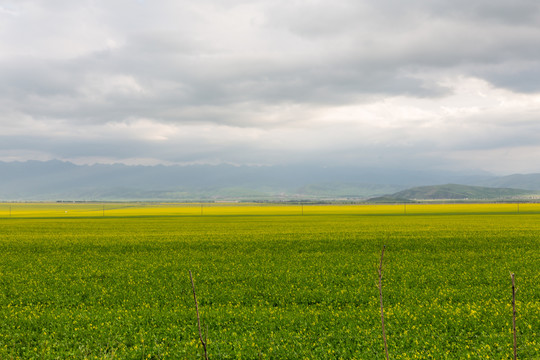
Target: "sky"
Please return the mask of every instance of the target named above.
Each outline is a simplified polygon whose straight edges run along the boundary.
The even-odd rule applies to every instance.
[[[298,164],[441,169],[459,171],[486,171],[497,174],[540,172],[540,2],[536,0],[305,0],[154,0],[0,0],[0,161],[50,160],[57,159],[78,163],[290,165]]]

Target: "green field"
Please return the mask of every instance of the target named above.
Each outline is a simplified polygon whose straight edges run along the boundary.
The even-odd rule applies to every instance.
[[[377,270],[382,245],[386,245],[383,287],[390,359],[512,359],[512,297],[509,271],[515,272],[517,285],[518,359],[540,359],[540,208],[538,204],[469,205],[345,206],[239,206],[123,204],[0,204],[0,359],[193,359],[202,358],[188,269],[193,272],[204,327],[208,329],[209,357],[215,359],[384,359],[381,331]]]

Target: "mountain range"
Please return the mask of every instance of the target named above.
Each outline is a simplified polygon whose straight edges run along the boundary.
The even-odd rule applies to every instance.
[[[311,165],[291,166],[184,165],[167,166],[163,165],[150,166],[115,164],[78,165],[68,162],[54,160],[48,161],[0,162],[0,201],[31,201],[84,200],[89,201],[112,200],[175,200],[179,201],[232,199],[243,200],[296,200],[327,199],[363,199],[395,193],[412,187],[453,183],[467,185],[540,191],[540,174],[514,175],[499,177],[483,172],[455,172],[434,170],[370,168],[330,166],[326,167]]]
[[[540,191],[510,188],[496,187],[488,187],[474,186],[455,184],[446,184],[442,185],[437,185],[416,187],[401,191],[386,197],[389,199],[393,198],[401,200],[403,199],[414,200],[418,199],[425,200],[467,200],[471,199],[480,200],[527,199],[532,198],[536,198]]]

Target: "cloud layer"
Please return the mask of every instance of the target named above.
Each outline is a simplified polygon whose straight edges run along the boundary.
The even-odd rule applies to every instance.
[[[0,3],[0,160],[63,159],[77,162],[285,164],[305,163],[481,169],[499,173],[539,172],[540,136],[540,4],[537,0],[423,1],[279,1],[206,0],[196,1],[52,1],[15,0]]]

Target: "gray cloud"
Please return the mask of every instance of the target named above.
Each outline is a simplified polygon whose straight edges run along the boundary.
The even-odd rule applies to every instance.
[[[4,111],[0,117],[1,157],[13,159],[14,153],[64,159],[98,159],[122,161],[151,158],[158,162],[230,162],[234,163],[337,162],[356,164],[379,162],[391,166],[396,160],[419,164],[444,164],[457,167],[467,151],[497,151],[535,146],[540,138],[536,117],[539,109],[540,3],[531,0],[433,1],[251,1],[127,1],[40,2],[27,0],[3,2],[0,6],[0,102]],[[490,161],[489,171],[514,171],[511,161],[498,165]],[[482,166],[468,160],[463,166]]]

